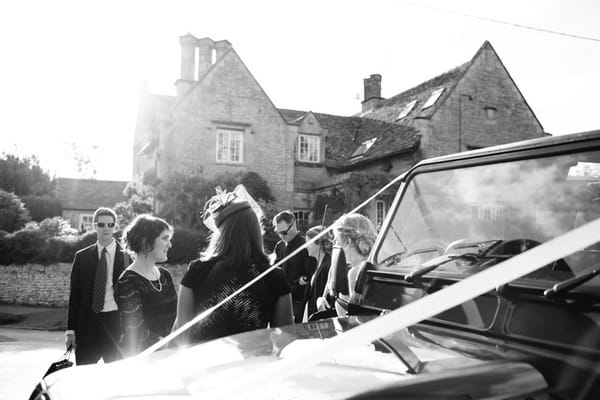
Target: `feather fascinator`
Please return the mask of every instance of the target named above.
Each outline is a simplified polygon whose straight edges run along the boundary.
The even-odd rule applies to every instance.
[[[264,214],[261,208],[247,191],[244,186],[240,184],[231,192],[224,190],[219,186],[215,187],[216,194],[205,203],[203,214],[203,223],[212,231],[216,231],[225,219],[234,214],[246,209],[252,209],[260,222]]]

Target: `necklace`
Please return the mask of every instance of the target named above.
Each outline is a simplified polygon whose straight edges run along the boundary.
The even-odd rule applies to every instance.
[[[162,283],[159,276],[158,280],[159,286],[159,288],[157,288],[154,284],[152,280],[148,280],[152,287],[154,289],[158,292],[161,292],[162,290]]]
[[[160,292],[162,291],[162,283],[160,278],[161,276],[160,271],[155,267],[154,267],[152,272],[149,277],[144,273],[136,269],[130,268],[131,269],[143,278],[147,280],[155,291]],[[158,280],[158,289],[153,282],[154,280]],[[156,273],[159,276],[155,279],[153,278]]]
[[[162,290],[162,283],[160,277],[160,271],[157,271],[155,268],[154,272],[155,270],[158,274],[158,279],[157,277],[159,287],[157,288],[154,284],[152,279],[148,279],[149,282],[153,288],[154,289],[159,292],[163,291]]]

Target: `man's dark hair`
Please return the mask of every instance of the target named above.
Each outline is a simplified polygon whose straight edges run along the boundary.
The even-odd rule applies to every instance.
[[[273,218],[273,225],[275,225],[280,222],[283,221],[289,224],[291,224],[295,222],[295,217],[291,210],[285,210],[280,212]]]
[[[99,207],[94,213],[93,218],[93,222],[95,223],[97,222],[99,217],[102,216],[110,216],[112,217],[114,222],[116,223],[117,221],[117,215],[115,211],[109,208],[105,207]]]

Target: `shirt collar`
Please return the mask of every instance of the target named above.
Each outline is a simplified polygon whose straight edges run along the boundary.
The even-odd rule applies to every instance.
[[[108,253],[110,254],[114,254],[116,250],[116,241],[113,239],[106,247]],[[103,246],[100,245],[98,241],[97,244],[96,242],[99,258],[101,255],[101,253]]]

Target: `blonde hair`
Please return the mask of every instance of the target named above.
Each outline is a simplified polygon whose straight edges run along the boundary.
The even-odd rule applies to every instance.
[[[345,216],[336,224],[335,230],[340,234],[343,239],[347,238],[356,249],[360,255],[366,257],[370,252],[375,242],[376,236],[376,231],[373,224],[369,219],[362,215],[357,213],[353,213]]]

